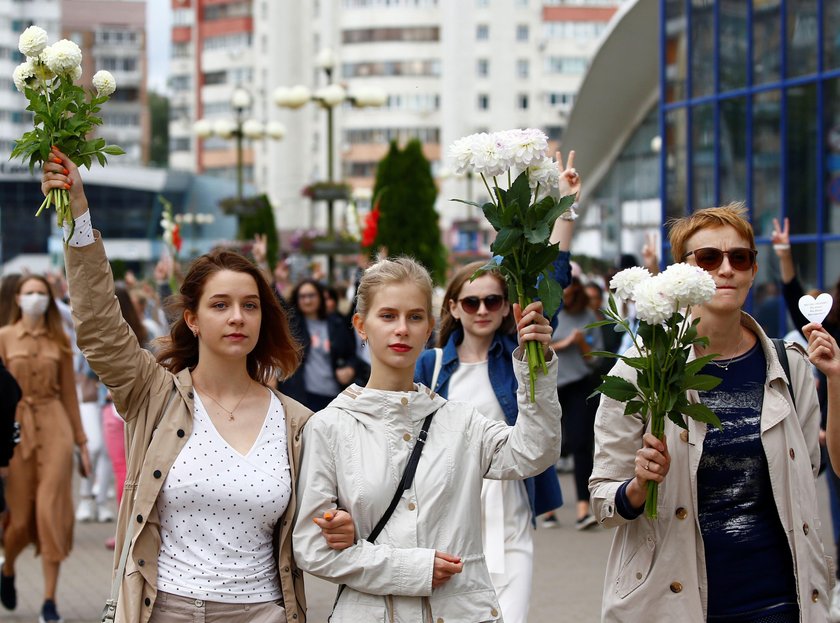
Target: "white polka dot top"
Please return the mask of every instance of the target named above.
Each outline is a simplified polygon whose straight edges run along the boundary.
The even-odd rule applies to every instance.
[[[291,481],[284,413],[280,400],[271,392],[271,401],[265,422],[253,446],[246,455],[239,454],[218,433],[196,393],[193,432],[168,473],[157,501],[161,530],[161,547],[159,555],[157,589],[178,595],[228,603],[254,603],[278,600],[282,598],[273,551],[273,530],[288,506],[291,495]]]

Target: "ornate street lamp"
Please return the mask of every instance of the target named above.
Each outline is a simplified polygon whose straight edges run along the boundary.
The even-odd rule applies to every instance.
[[[332,50],[328,48],[320,51],[315,60],[315,66],[324,72],[327,84],[313,91],[302,85],[290,87],[281,86],[276,88],[273,94],[274,101],[277,106],[292,109],[299,109],[312,100],[326,110],[327,128],[327,182],[329,186],[335,182],[334,165],[334,108],[344,102],[348,102],[355,107],[376,107],[384,105],[388,97],[381,89],[369,87],[346,89],[342,85],[333,82],[333,75],[337,60]],[[329,195],[326,199],[327,205],[327,238],[332,240],[335,234],[333,218],[334,204],[334,197]],[[330,281],[331,280],[334,266],[333,255],[328,255]]]
[[[264,124],[256,119],[246,118],[247,111],[251,108],[252,102],[251,94],[244,87],[238,86],[233,92],[231,98],[231,105],[235,113],[235,119],[224,118],[213,121],[206,119],[201,119],[195,122],[193,130],[198,137],[204,139],[215,136],[225,139],[236,138],[237,204],[241,206],[243,198],[243,147],[245,139],[256,140],[266,138],[274,140],[280,140],[286,135],[286,128],[282,123],[275,121]]]

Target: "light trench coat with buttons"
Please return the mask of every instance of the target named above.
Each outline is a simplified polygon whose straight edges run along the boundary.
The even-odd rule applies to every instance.
[[[153,355],[142,349],[121,314],[114,292],[113,279],[101,239],[96,231],[97,241],[82,248],[65,247],[65,261],[78,344],[92,368],[111,392],[117,409],[126,421],[127,470],[123,501],[119,510],[114,567],[116,571],[127,530],[132,532],[132,539],[118,600],[116,623],[146,623],[150,617],[157,592],[157,562],[161,540],[156,501],[168,472],[192,432],[194,404],[191,377],[188,369],[173,375],[155,362]],[[295,565],[291,549],[292,514],[296,503],[294,484],[300,455],[300,432],[311,413],[304,406],[278,393],[284,409],[293,490],[288,509],[275,530],[274,547],[286,615],[289,623],[305,622],[306,606],[302,573]]]
[[[707,425],[689,419],[687,432],[666,419],[665,434],[671,458],[670,471],[659,488],[658,520],[649,520],[643,515],[629,522],[616,512],[615,497],[622,482],[634,477],[634,460],[646,428],[639,415],[624,416],[624,404],[602,396],[595,423],[596,455],[589,485],[594,515],[605,527],[616,528],[607,566],[602,605],[602,621],[612,622],[678,620],[685,623],[701,623],[706,620],[707,594],[705,555],[697,508],[697,472]],[[790,342],[786,345],[796,404],[795,410],[785,380],[785,374],[772,342],[751,317],[742,312],[742,324],[756,333],[768,364],[759,434],[767,459],[776,506],[792,552],[802,623],[825,622],[833,577],[822,544],[815,486],[820,461],[819,438],[820,414],[812,372],[803,350]],[[620,360],[610,373],[634,382],[636,373]],[[699,400],[695,390],[688,393],[692,403]]]
[[[346,586],[335,608],[331,623],[406,623],[503,621],[484,557],[481,532],[480,493],[483,479],[523,479],[542,472],[559,458],[561,435],[561,412],[555,386],[557,360],[552,355],[547,375],[537,374],[535,404],[527,400],[527,364],[519,359],[514,351],[514,368],[519,382],[517,396],[519,414],[515,426],[488,420],[467,404],[446,401],[421,384],[413,392],[390,392],[351,386],[310,420],[304,432],[304,448],[298,489],[301,494],[293,540],[295,556],[301,568],[314,575]],[[386,510],[394,494],[425,417],[436,410],[411,488],[405,493],[375,544],[365,541]],[[312,518],[338,506],[347,509],[355,522],[358,543],[339,553],[329,548]],[[431,589],[435,549],[462,557],[464,568],[440,588]]]

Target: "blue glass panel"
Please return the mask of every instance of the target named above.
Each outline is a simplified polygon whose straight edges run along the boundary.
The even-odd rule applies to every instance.
[[[710,0],[692,0],[691,27],[691,70],[692,96],[696,97],[713,94],[715,85],[714,80],[714,2]]]
[[[714,126],[714,104],[705,104],[694,107],[691,112],[692,116],[692,182],[693,194],[692,209],[695,210],[716,205],[714,182],[715,163]]]
[[[718,164],[720,180],[721,204],[733,201],[747,201],[747,101],[745,97],[725,100],[721,101],[720,158]]]
[[[719,25],[720,33],[719,37],[720,89],[723,92],[733,89],[746,87],[747,81],[748,49],[748,19],[749,4],[741,0],[720,0],[719,19]]]
[[[815,84],[808,85],[789,88],[786,93],[787,99],[787,146],[785,163],[787,179],[785,201],[791,221],[791,232],[795,234],[817,233],[817,201],[816,197],[817,165],[817,152],[820,142],[817,136],[817,93]]]
[[[787,0],[786,4],[787,10],[786,20],[787,40],[787,67],[786,74],[790,77],[812,74],[817,71],[817,47],[819,26],[817,16],[817,0]]]
[[[687,160],[686,156],[687,120],[687,109],[680,108],[666,113],[666,133],[664,142],[666,163],[666,194],[667,198],[666,211],[668,218],[675,218],[685,214],[687,205]]]
[[[779,91],[770,91],[756,94],[753,99],[753,152],[752,157],[753,179],[753,222],[757,235],[768,236],[772,233],[772,218],[779,216],[781,203],[781,95]]]
[[[824,121],[825,135],[823,143],[824,149],[824,173],[825,199],[823,203],[825,211],[824,225],[825,233],[840,234],[840,79],[834,79],[825,81],[824,90]]]
[[[665,45],[666,71],[666,101],[671,102],[685,99],[686,93],[685,85],[686,77],[686,58],[687,50],[685,0],[666,0],[665,9],[667,21],[665,27],[667,41]]]
[[[753,78],[755,84],[778,81],[781,77],[781,21],[780,0],[753,0]]]
[[[836,69],[840,68],[840,3],[835,0],[824,0],[823,5],[823,45],[824,53],[823,68],[826,70]]]

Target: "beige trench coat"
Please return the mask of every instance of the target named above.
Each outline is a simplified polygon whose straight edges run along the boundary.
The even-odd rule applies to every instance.
[[[602,604],[602,619],[609,622],[678,620],[687,623],[702,623],[706,620],[707,588],[704,548],[697,510],[697,473],[707,426],[690,419],[687,432],[666,419],[665,435],[672,462],[668,475],[659,490],[658,520],[649,520],[643,515],[629,522],[616,512],[615,497],[620,484],[634,476],[635,453],[641,446],[645,427],[639,416],[624,416],[624,404],[602,396],[595,423],[596,455],[589,485],[594,514],[605,527],[616,528],[608,561]],[[768,364],[759,432],[766,456],[777,509],[791,549],[802,623],[826,622],[832,577],[822,544],[815,486],[820,457],[818,441],[820,413],[811,370],[800,346],[787,345],[796,406],[794,410],[775,347],[752,317],[742,312],[742,324],[756,333]],[[632,381],[636,378],[630,367],[619,361],[610,373]],[[697,403],[698,394],[691,390],[688,398]]]
[[[126,420],[127,471],[123,501],[118,518],[115,558],[115,573],[127,529],[133,535],[119,596],[116,623],[147,623],[151,614],[157,591],[157,562],[161,541],[156,501],[168,472],[192,431],[193,393],[189,369],[174,375],[156,363],[152,354],[142,348],[122,317],[114,292],[113,279],[101,239],[96,231],[96,242],[85,247],[65,249],[65,261],[78,344],[93,370],[110,390],[117,410]],[[302,573],[295,563],[291,549],[292,519],[296,505],[296,481],[300,455],[301,431],[311,412],[303,406],[279,393],[285,413],[293,489],[288,508],[275,532],[275,549],[286,615],[290,623],[304,622],[306,608]]]

